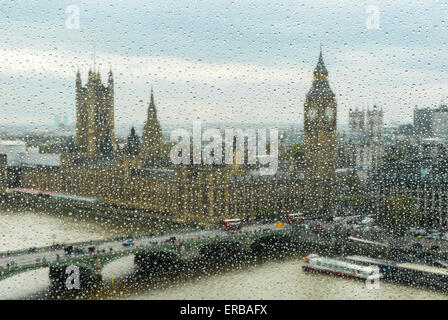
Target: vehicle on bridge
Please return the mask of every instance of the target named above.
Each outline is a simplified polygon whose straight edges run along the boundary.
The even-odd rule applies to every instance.
[[[164,242],[174,243],[177,243],[177,238],[173,236],[171,237]]]
[[[71,244],[70,246],[66,246],[64,247],[64,251],[66,255],[70,255],[73,254],[74,248]]]
[[[87,253],[87,250],[85,248],[75,247],[74,250],[74,252],[76,255],[85,254]]]
[[[53,250],[62,249],[64,246],[61,244],[55,243],[57,244],[52,244],[50,248]]]
[[[127,240],[127,241],[123,243],[123,246],[132,246],[134,245],[134,241],[131,239]]]
[[[29,254],[30,253],[32,253],[37,252],[37,248],[34,246],[28,249]]]
[[[7,267],[14,266],[16,265],[16,262],[13,260],[11,260],[7,265]]]
[[[305,222],[305,217],[303,213],[299,212],[299,213],[288,214],[286,217],[286,222],[289,224],[304,224]]]
[[[222,230],[238,230],[242,229],[243,225],[242,220],[237,218],[235,219],[227,219],[223,220],[221,224]]]

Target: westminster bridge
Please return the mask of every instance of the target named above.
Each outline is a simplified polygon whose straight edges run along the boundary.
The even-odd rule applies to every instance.
[[[217,229],[211,229],[188,231],[155,235],[144,235],[131,238],[125,237],[84,242],[6,252],[0,253],[0,280],[25,272],[41,268],[49,268],[50,279],[53,285],[63,288],[74,269],[78,270],[81,284],[97,283],[102,280],[102,269],[108,264],[126,256],[133,255],[136,268],[151,273],[163,270],[170,272],[181,270],[182,266],[192,261],[213,262],[236,259],[242,255],[256,255],[262,253],[272,253],[298,249],[310,244],[314,247],[331,248],[335,247],[335,239],[324,235],[318,235],[296,226],[277,224],[259,224],[249,225],[240,230],[228,231]],[[72,248],[72,252],[67,253],[67,248]]]

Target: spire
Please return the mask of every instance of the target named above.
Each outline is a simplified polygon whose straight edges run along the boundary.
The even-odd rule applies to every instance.
[[[150,103],[153,104],[154,104],[154,97],[153,90],[153,86],[151,86],[151,92]]]
[[[93,72],[97,71],[96,70],[96,51],[95,42],[93,42]]]
[[[81,77],[79,69],[79,67],[76,74],[76,88],[80,88],[82,85]]]
[[[156,118],[156,108],[155,104],[154,99],[153,87],[151,85],[151,91],[150,102],[148,110],[148,118]]]
[[[322,45],[320,45],[320,50],[318,62],[314,71],[314,73],[315,77],[320,78],[318,79],[328,76],[328,72],[326,68],[323,60],[322,49]]]
[[[89,68],[87,82],[87,84],[91,84],[93,81],[93,77],[94,79],[93,73],[91,68]]]
[[[130,135],[128,136],[127,141],[127,153],[130,155],[134,156],[138,155],[140,148],[140,139],[136,133],[134,126],[131,129]]]
[[[162,133],[159,121],[158,122],[156,108],[154,100],[154,94],[152,86],[151,91],[150,101],[147,114],[147,118],[146,122],[144,126],[142,137],[142,147],[140,151],[140,155],[142,159],[146,160],[155,159],[162,155],[163,142],[162,141]]]
[[[111,67],[110,68],[108,75],[108,85],[109,87],[113,87],[114,80],[113,79],[113,75]]]
[[[328,96],[335,97],[329,85],[328,78],[328,72],[324,63],[323,59],[322,48],[320,48],[319,56],[318,61],[313,73],[314,74],[312,86],[308,94],[312,96]]]

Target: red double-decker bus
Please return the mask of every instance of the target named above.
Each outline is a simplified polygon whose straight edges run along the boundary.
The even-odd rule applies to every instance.
[[[222,229],[225,230],[237,230],[242,229],[243,225],[242,220],[240,219],[226,219],[222,221]]]
[[[288,214],[286,217],[286,222],[289,224],[304,224],[305,222],[305,218],[303,213],[299,212],[299,213]]]

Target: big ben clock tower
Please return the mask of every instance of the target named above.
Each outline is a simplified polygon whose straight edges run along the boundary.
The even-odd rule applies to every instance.
[[[321,49],[318,62],[314,72],[314,76],[312,86],[306,96],[304,107],[304,122],[305,164],[304,209],[306,213],[331,214],[335,196],[334,187],[337,149],[336,148],[336,116],[337,112],[335,96],[330,87],[328,81],[328,72],[324,64]]]

